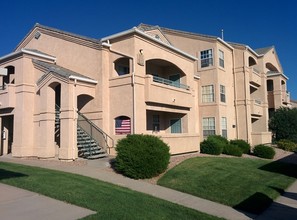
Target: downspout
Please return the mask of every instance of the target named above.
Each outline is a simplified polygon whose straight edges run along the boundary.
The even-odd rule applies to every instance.
[[[237,83],[235,68],[235,57],[234,48],[232,51],[232,56],[233,70],[234,92],[234,99],[235,115],[236,131],[236,136],[237,140],[239,136],[239,131],[238,127],[239,127],[238,123],[238,119],[237,102],[237,85],[236,81]]]
[[[133,127],[132,134],[135,134],[136,120],[135,114],[136,112],[136,100],[135,85],[135,74],[134,69],[135,61],[133,58],[133,64],[132,69],[133,67],[132,74],[132,88],[133,104],[133,109],[132,113],[133,123]]]
[[[73,118],[74,122],[75,122],[76,119],[76,123],[74,123],[77,126],[77,116],[76,108],[75,104],[76,100],[76,89],[77,79],[74,79],[74,83],[73,96]],[[75,127],[73,130],[73,143],[76,143],[77,146],[77,137],[75,141],[76,134],[75,133],[77,132]],[[72,145],[72,159],[75,160],[76,156],[75,154],[74,156],[75,149],[74,145]]]

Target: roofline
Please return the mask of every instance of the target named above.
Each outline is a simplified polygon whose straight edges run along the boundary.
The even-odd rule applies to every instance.
[[[126,34],[136,33],[147,38],[148,38],[153,41],[171,49],[185,56],[194,60],[198,60],[198,58],[191,55],[177,48],[172,46],[172,45],[167,44],[147,34],[142,31],[141,31],[136,27],[131,28],[133,29],[129,29],[125,31],[124,31],[108,36],[101,39],[101,42],[106,41],[117,38],[123,36],[128,35]]]
[[[267,74],[266,73],[267,77],[272,76],[277,76],[281,75],[282,76],[287,80],[289,80],[289,79],[285,74],[278,72],[274,73]]]
[[[265,55],[263,54],[260,55],[247,45],[244,47],[252,53],[259,58],[259,57],[263,57]]]
[[[53,56],[42,54],[41,54],[37,52],[31,51],[24,48],[23,49],[22,47],[21,52],[31,55],[37,56],[39,57],[48,59],[53,61],[56,62],[57,58]]]
[[[233,47],[225,41],[219,37],[216,39],[221,43],[228,47],[229,49],[234,50],[234,47]]]
[[[56,62],[56,57],[51,56],[49,55],[41,54],[37,52],[32,52],[34,51],[27,50],[24,48],[23,48],[19,51],[13,52],[8,54],[1,57],[0,56],[0,61],[6,59],[22,54],[22,53],[25,54],[36,56],[42,58],[48,59],[53,61]]]
[[[89,83],[96,84],[98,83],[98,81],[82,77],[71,75],[70,74],[69,79],[76,80]]]

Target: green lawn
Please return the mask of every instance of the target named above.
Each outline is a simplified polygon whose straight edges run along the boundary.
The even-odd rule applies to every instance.
[[[85,219],[210,219],[220,219],[215,217],[159,199],[134,191],[90,178],[78,175],[34,167],[0,162],[0,182],[22,188],[48,196],[60,200],[96,211],[98,213]]]
[[[189,159],[170,170],[158,181],[158,184],[167,187],[191,194],[200,197],[221,203],[229,206],[256,214],[260,213],[268,207],[274,199],[280,195],[286,188],[296,180],[297,176],[297,165],[274,162],[268,160],[239,158],[219,158],[210,157],[208,158],[200,157]]]

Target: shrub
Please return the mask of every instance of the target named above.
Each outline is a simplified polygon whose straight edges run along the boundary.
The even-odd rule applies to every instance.
[[[220,155],[222,153],[224,146],[222,143],[215,139],[210,138],[203,141],[200,145],[200,149],[201,153],[209,154],[214,155]]]
[[[230,144],[229,144],[225,145],[225,146],[223,150],[223,154],[236,156],[241,157],[243,153],[241,149],[237,146],[239,145]]]
[[[211,135],[209,136],[208,136],[207,140],[213,139],[223,145],[227,145],[229,142],[226,138],[220,135]]]
[[[250,152],[250,148],[251,148],[249,144],[245,141],[240,139],[236,139],[238,140],[231,140],[230,143],[236,145],[241,149],[244,154],[249,154]]]
[[[286,151],[291,151],[293,152],[297,150],[297,144],[292,141],[285,139],[283,139],[277,142],[277,147]]]
[[[263,158],[269,159],[273,159],[273,158],[275,155],[275,150],[272,148],[261,144],[256,146],[255,146],[253,151],[255,156],[257,156]]]
[[[118,141],[116,149],[117,155],[115,161],[115,169],[124,175],[131,178],[138,179],[150,178],[158,175],[166,170],[168,166],[170,157],[169,146],[163,142],[160,138],[150,135],[139,135],[135,134],[133,135],[129,135],[125,138]]]

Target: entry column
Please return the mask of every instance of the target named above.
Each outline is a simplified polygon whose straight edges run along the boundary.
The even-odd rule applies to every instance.
[[[60,140],[59,159],[64,160],[72,160],[76,159],[78,155],[77,146],[77,98],[75,92],[75,85],[70,82],[70,84],[65,84],[67,83],[61,85],[61,92],[60,127],[60,135],[61,139]]]

